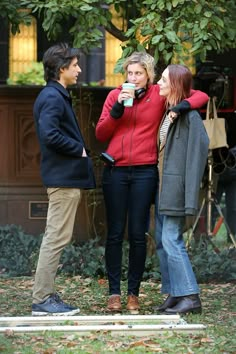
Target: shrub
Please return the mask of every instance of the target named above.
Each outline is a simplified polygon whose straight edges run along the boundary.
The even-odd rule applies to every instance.
[[[208,244],[204,243],[200,243],[197,248],[193,249],[189,252],[194,271],[199,282],[203,282],[206,283],[214,281],[221,282],[230,282],[236,280],[236,248],[224,248],[218,252],[215,252],[212,246]]]
[[[8,225],[0,227],[0,268],[1,272],[9,275],[10,276],[14,276],[31,275],[33,266],[33,257],[35,253],[38,253],[39,247],[41,241],[41,237],[37,237],[30,235],[25,234],[23,230],[20,226],[12,225]]]
[[[0,274],[7,276],[16,276],[31,275],[35,269],[42,237],[37,237],[25,234],[20,226],[12,225],[0,226]],[[214,281],[221,282],[226,282],[235,281],[236,277],[236,248],[223,248],[219,253],[215,252],[211,245],[203,242],[194,247],[190,248],[189,253],[197,278],[200,283],[205,283]],[[100,239],[98,238],[88,240],[85,244],[70,244],[63,250],[58,269],[58,272],[69,275],[79,275],[83,277],[106,277],[105,260],[105,250],[104,246],[100,244]],[[146,263],[143,278],[160,280],[160,273],[158,261],[155,252],[147,255]],[[129,246],[128,242],[124,240],[123,247],[122,274],[122,280],[127,279]]]
[[[9,85],[45,85],[44,74],[43,66],[42,62],[32,62],[25,72],[19,73],[14,73],[14,75],[13,79],[8,78],[7,83]]]
[[[71,275],[76,275],[78,274],[85,277],[103,277],[105,273],[104,251],[104,247],[99,245],[99,238],[90,239],[90,240],[82,245],[71,244],[66,247],[63,251],[61,259],[59,268],[59,272],[64,273]]]

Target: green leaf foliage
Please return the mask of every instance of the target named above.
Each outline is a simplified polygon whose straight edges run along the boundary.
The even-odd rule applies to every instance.
[[[35,271],[42,237],[42,235],[36,237],[31,235],[25,234],[24,230],[19,226],[13,225],[0,226],[0,248],[1,252],[0,263],[0,274],[7,276],[18,276],[31,275]],[[204,242],[200,242],[190,249],[189,253],[195,273],[199,282],[203,282],[207,283],[212,281],[223,282],[227,281],[231,282],[236,280],[236,264],[235,266],[236,248],[223,247],[219,252],[215,252],[210,244]],[[84,278],[90,277],[95,278],[102,278],[106,277],[105,259],[105,249],[99,238],[93,238],[82,244],[71,243],[63,250],[58,269],[58,273],[75,276],[79,275]],[[160,272],[158,259],[153,246],[153,241],[147,238],[148,246],[150,243],[152,252],[148,252],[145,267],[143,278],[144,280],[153,279],[160,280]],[[123,245],[122,268],[122,280],[127,279],[129,250],[129,242],[124,240]]]
[[[15,73],[13,79],[9,79],[7,80],[7,84],[12,85],[45,85],[44,74],[43,66],[42,62],[32,62],[29,66],[25,72],[19,73]]]
[[[103,27],[123,42],[123,53],[120,59],[124,60],[129,53],[125,48],[130,47],[131,51],[138,50],[139,46],[153,55],[158,64],[168,64],[176,53],[181,54],[180,46],[185,51],[186,40],[192,44],[191,54],[199,56],[204,61],[208,50],[214,50],[220,53],[236,46],[236,4],[234,0],[214,0],[210,1],[200,0],[144,0],[133,2],[128,2],[124,0],[106,0],[102,2],[95,0],[50,0],[46,1],[36,0],[12,0],[10,5],[4,0],[0,4],[1,16],[7,16],[15,32],[20,20],[26,21],[27,16],[16,11],[20,8],[27,8],[42,21],[43,28],[50,40],[58,40],[65,31],[75,46],[88,54],[94,47],[101,47],[101,42],[104,36]],[[109,5],[113,5],[116,14],[121,20],[121,27],[116,27],[112,21],[113,15]],[[115,71],[121,70],[120,62],[118,62]],[[159,39],[162,44],[158,43]]]
[[[0,254],[1,252],[0,261],[0,266],[1,272],[9,275],[10,276],[14,276],[31,275],[34,266],[33,262],[35,253],[38,253],[39,247],[41,241],[41,237],[34,237],[34,236],[25,234],[24,230],[20,226],[12,225],[8,225],[0,227]]]
[[[104,276],[105,272],[104,251],[104,247],[98,244],[100,239],[96,238],[90,240],[82,245],[71,244],[67,246],[64,250],[62,255],[60,264],[59,271],[66,274],[77,275],[81,275],[85,277],[100,277]]]
[[[208,283],[214,281],[223,282],[232,281],[236,281],[236,261],[235,263],[236,255],[236,248],[224,248],[219,251],[215,251],[211,245],[207,243],[203,240],[200,240],[196,247],[192,248],[189,252],[190,257],[192,262],[194,271],[199,282],[203,282]]]
[[[29,25],[31,22],[31,18],[29,14],[28,10],[23,7],[22,6],[21,1],[17,0],[1,0],[0,3],[0,19],[5,22],[9,22],[11,30],[12,33],[15,34],[19,32],[19,24],[22,23]]]

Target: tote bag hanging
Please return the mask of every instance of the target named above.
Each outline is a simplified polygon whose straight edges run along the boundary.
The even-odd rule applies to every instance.
[[[210,142],[209,145],[209,149],[214,149],[224,147],[228,147],[227,140],[225,124],[225,119],[223,118],[218,118],[216,106],[215,102],[216,98],[214,97],[210,98],[207,105],[206,118],[203,122],[205,126]]]

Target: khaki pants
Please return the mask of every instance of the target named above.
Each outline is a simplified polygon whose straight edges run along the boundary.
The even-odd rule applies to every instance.
[[[61,254],[65,246],[71,241],[77,208],[81,198],[81,193],[80,189],[74,188],[48,188],[47,191],[49,202],[47,220],[45,233],[41,245],[33,290],[33,303],[38,303],[42,302],[55,292],[54,287],[55,278]]]

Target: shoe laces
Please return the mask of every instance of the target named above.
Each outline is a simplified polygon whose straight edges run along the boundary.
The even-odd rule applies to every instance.
[[[129,300],[128,298],[129,302],[129,303],[136,304],[138,303],[138,299],[137,296],[133,295],[129,295]]]
[[[63,303],[62,299],[60,298],[59,294],[55,293],[51,296],[57,303]]]
[[[59,308],[63,305],[65,304],[62,304],[62,302],[55,301],[57,300],[53,297],[50,297],[49,301],[52,306],[56,308]]]
[[[55,301],[56,302],[61,305],[65,306],[69,306],[60,298],[59,294],[55,293],[52,295],[52,297]]]
[[[109,302],[111,305],[118,303],[120,303],[120,296],[119,295],[113,296],[115,295],[111,296],[110,295]]]

